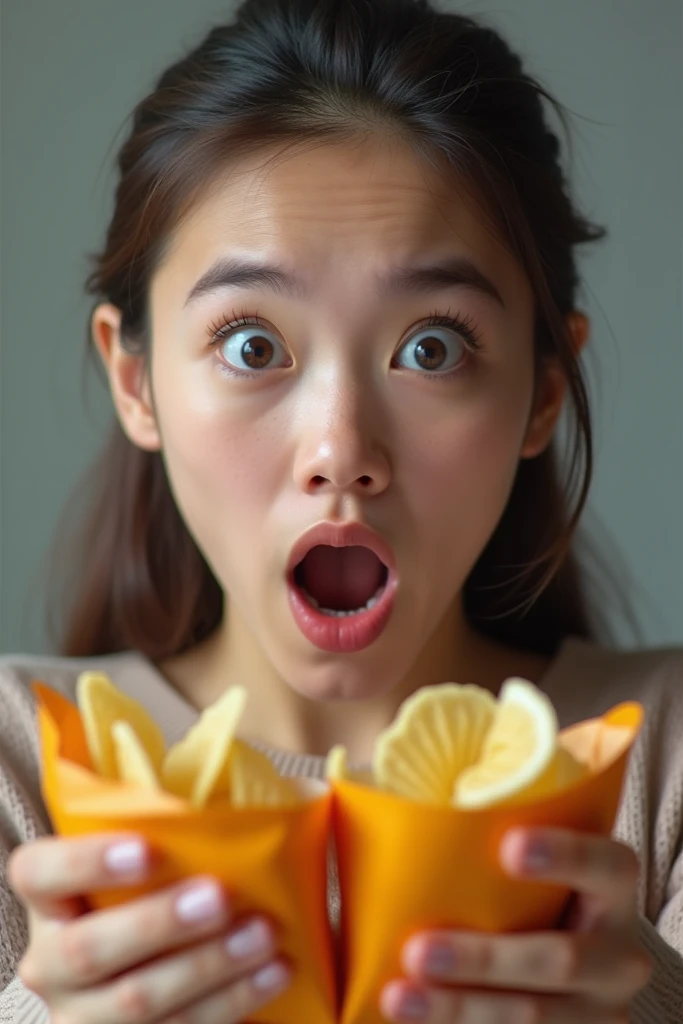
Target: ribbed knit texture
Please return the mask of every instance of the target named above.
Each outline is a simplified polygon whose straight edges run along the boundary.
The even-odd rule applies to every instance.
[[[633,1001],[631,1024],[683,1024],[683,649],[614,652],[569,637],[540,685],[553,701],[561,728],[600,714],[622,700],[638,699],[646,708],[646,722],[632,750],[612,837],[635,850],[641,866],[638,888],[639,933],[642,944],[656,962],[652,979]],[[27,944],[26,914],[6,884],[5,867],[10,851],[18,844],[52,831],[40,793],[37,726],[30,682],[37,678],[74,700],[77,675],[84,670],[106,671],[118,687],[143,703],[161,726],[168,745],[183,736],[197,718],[197,712],[172,688],[151,663],[134,651],[86,660],[15,656],[0,658],[0,1024],[48,1024],[47,1006],[16,977],[16,969]],[[324,758],[277,750],[254,738],[245,737],[257,748],[265,751],[282,774],[323,778]],[[331,850],[328,906],[333,927],[338,925],[340,905],[335,861]]]

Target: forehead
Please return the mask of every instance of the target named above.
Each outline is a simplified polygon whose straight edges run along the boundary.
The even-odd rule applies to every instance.
[[[438,256],[456,253],[471,256],[484,272],[496,276],[503,289],[519,287],[522,272],[498,236],[490,216],[471,188],[429,165],[400,139],[372,139],[355,144],[326,144],[246,159],[216,174],[175,230],[160,270],[161,277],[178,285],[198,276],[207,265],[225,252],[271,256],[294,267],[313,289],[326,276],[362,282],[388,264],[428,254]]]

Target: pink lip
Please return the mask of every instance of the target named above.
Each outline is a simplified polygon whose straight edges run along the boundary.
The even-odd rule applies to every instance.
[[[392,613],[398,582],[393,551],[386,541],[362,523],[335,524],[323,522],[306,531],[293,546],[287,566],[287,578],[289,602],[295,622],[304,636],[317,647],[328,652],[353,653],[367,647],[381,635]],[[363,546],[374,552],[387,568],[388,576],[384,589],[374,608],[351,616],[339,618],[326,615],[309,605],[294,581],[294,569],[313,547],[322,544],[338,547],[347,546]]]
[[[363,546],[374,552],[390,571],[395,571],[395,560],[393,551],[386,541],[368,527],[359,522],[340,524],[321,522],[308,530],[294,543],[287,566],[287,572],[291,573],[314,546],[327,545],[335,547],[352,546]]]

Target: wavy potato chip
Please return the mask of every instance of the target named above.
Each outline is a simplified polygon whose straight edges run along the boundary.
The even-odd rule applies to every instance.
[[[118,778],[118,770],[115,744],[112,735],[112,727],[116,721],[127,721],[136,734],[155,770],[160,773],[165,751],[165,740],[162,732],[143,706],[137,701],[121,692],[104,673],[84,672],[78,678],[76,686],[77,701],[93,766],[104,777],[114,779]]]
[[[216,702],[203,711],[199,719],[182,740],[172,746],[163,761],[161,776],[164,788],[178,796],[189,800],[194,807],[203,807],[213,795],[229,797],[229,793],[216,788],[218,783],[225,776],[224,769],[228,761],[235,734],[246,703],[247,692],[244,687],[230,687]]]
[[[372,765],[375,780],[381,788],[401,796],[427,802],[450,803],[456,778],[479,759],[486,736],[494,719],[496,708],[495,698],[487,691],[472,684],[445,683],[421,688],[403,702],[393,723],[379,735],[376,742]]]
[[[228,763],[230,795],[233,806],[240,807],[258,806],[285,807],[297,803],[300,798],[293,784],[279,774],[266,755],[254,749],[237,738],[233,744]]]
[[[161,790],[161,782],[157,771],[147,750],[133,727],[127,720],[116,720],[111,727],[111,733],[114,746],[118,778],[122,781],[134,784],[148,789]]]
[[[302,801],[302,797],[293,781],[282,778],[267,757],[236,737],[236,731],[246,703],[247,692],[244,687],[232,687],[203,712],[184,737],[166,751],[163,733],[140,704],[120,691],[107,676],[101,673],[82,673],[77,683],[79,709],[93,766],[101,775],[143,788],[168,792],[188,801],[196,809],[222,801],[231,801],[238,807],[286,807]]]

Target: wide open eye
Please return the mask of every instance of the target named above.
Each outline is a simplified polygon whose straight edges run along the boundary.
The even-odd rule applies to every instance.
[[[396,356],[397,363],[407,369],[443,373],[456,368],[462,361],[468,349],[466,341],[448,329],[431,327],[422,329],[406,343]]]
[[[220,343],[220,349],[223,360],[237,372],[252,372],[276,368],[288,364],[288,357],[280,341],[267,329],[258,325],[240,327],[229,334],[225,340]]]
[[[397,364],[411,370],[425,371],[434,376],[446,376],[451,372],[457,372],[467,352],[478,350],[481,346],[471,321],[467,318],[433,315],[429,322],[415,332],[399,351],[396,357]]]

